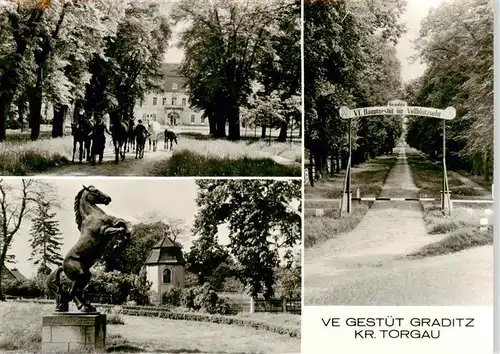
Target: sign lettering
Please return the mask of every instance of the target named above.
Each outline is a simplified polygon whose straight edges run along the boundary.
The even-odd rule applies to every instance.
[[[340,118],[347,119],[380,115],[399,115],[403,116],[407,115],[414,116],[419,116],[437,118],[447,120],[455,119],[456,113],[455,108],[451,107],[444,109],[440,109],[424,107],[399,105],[387,106],[370,107],[350,109],[344,106],[339,109]]]

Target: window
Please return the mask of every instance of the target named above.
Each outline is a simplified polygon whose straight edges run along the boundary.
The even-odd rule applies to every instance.
[[[203,116],[205,115],[201,116],[201,124],[205,124],[205,116]]]
[[[186,106],[186,98],[182,98],[182,106]]]
[[[164,284],[168,284],[172,283],[172,273],[170,269],[166,268],[163,272],[163,282]]]
[[[166,104],[166,102],[167,98],[165,97],[163,97],[162,104],[164,107]]]
[[[176,97],[172,97],[172,104],[174,107],[177,103],[177,98]]]
[[[172,88],[173,90],[177,90],[177,83],[173,83],[172,86]]]
[[[153,105],[157,105],[157,97],[154,97],[153,100]]]
[[[191,115],[191,124],[194,124],[195,122],[195,116],[193,115]]]

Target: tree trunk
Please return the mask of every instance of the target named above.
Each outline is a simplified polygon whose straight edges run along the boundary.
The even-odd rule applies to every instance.
[[[264,124],[265,125],[261,126],[261,138],[264,139],[266,138],[267,133],[266,129],[266,125]]]
[[[6,95],[1,96],[0,94],[0,141],[4,141],[6,138],[6,122],[9,115],[10,108],[10,104],[12,100],[12,97],[9,101],[9,97]]]
[[[31,140],[37,140],[39,136],[40,132],[41,116],[42,100],[43,86],[42,88],[43,70],[40,64],[37,70],[37,79],[35,87],[31,89],[29,95],[30,117]]]
[[[52,134],[53,139],[54,138],[61,137],[64,135],[64,118],[68,109],[68,107],[55,104],[54,103],[53,112]]]
[[[338,148],[336,151],[336,173],[339,174],[340,172],[340,152]]]
[[[17,103],[18,111],[18,123],[20,127],[21,132],[25,131],[24,130],[24,126],[26,107],[25,101],[25,97],[23,94],[23,98],[22,96]]]
[[[240,132],[240,116],[239,107],[234,103],[229,107],[228,123],[229,121],[228,138],[230,140],[240,140],[241,137]]]
[[[209,134],[214,137],[217,136],[217,121],[214,115],[210,112],[209,112],[205,115],[208,117],[209,127]]]
[[[314,178],[315,176],[313,174],[314,163],[313,158],[313,153],[310,149],[309,160],[309,166],[310,164],[309,171],[309,178],[311,186],[314,187]]]
[[[277,140],[280,142],[286,142],[287,138],[288,130],[288,119],[283,121],[282,121],[280,125],[280,132]]]
[[[484,180],[485,182],[489,182],[490,180],[490,154],[489,152],[485,152],[484,155]]]
[[[226,124],[226,117],[222,114],[219,113],[216,118],[214,118],[216,122],[216,128],[215,126],[216,132],[215,137],[218,138],[225,138],[226,136],[226,128],[225,130]]]

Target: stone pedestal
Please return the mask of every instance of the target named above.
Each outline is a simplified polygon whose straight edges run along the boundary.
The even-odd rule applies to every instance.
[[[57,313],[43,317],[42,328],[42,353],[61,353],[98,350],[105,351],[106,325],[106,314],[94,313]]]

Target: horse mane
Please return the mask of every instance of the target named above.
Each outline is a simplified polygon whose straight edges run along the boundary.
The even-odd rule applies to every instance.
[[[80,210],[80,203],[83,193],[85,190],[86,189],[81,189],[78,193],[75,198],[74,207],[75,214],[75,218],[77,225],[79,231],[81,231],[82,218]]]

